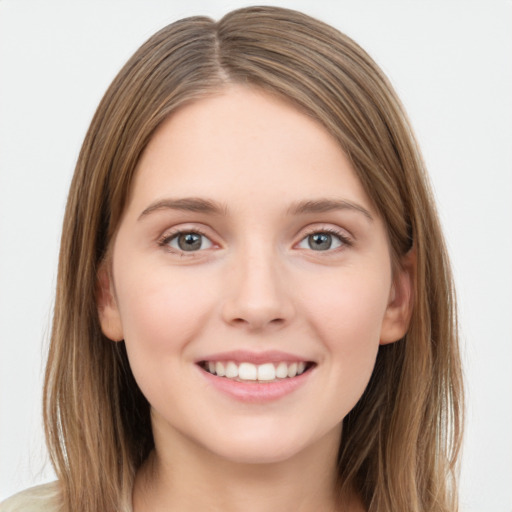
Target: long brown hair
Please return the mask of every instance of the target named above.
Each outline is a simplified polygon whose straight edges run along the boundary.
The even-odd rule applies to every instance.
[[[401,341],[380,348],[372,378],[360,401],[344,420],[339,457],[339,490],[350,487],[359,493],[369,511],[452,512],[457,508],[455,472],[462,431],[462,388],[453,286],[446,250],[421,156],[402,106],[384,74],[358,44],[331,27],[296,11],[272,7],[252,7],[231,12],[217,22],[205,17],[193,17],[168,25],[149,39],[124,66],[107,91],[94,116],[78,160],[67,203],[61,245],[54,319],[44,390],[44,417],[48,447],[60,483],[64,510],[86,512],[129,510],[134,474],[153,448],[148,404],[132,376],[123,343],[113,343],[100,332],[96,299],[98,269],[105,258],[127,201],[137,162],[156,128],[180,106],[214,92],[229,83],[246,84],[279,96],[322,123],[345,151],[372,201],[385,222],[395,263],[410,250],[415,251],[414,304],[409,331]]]

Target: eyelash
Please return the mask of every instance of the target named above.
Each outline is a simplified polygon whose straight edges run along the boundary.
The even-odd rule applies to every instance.
[[[315,228],[307,232],[301,239],[299,243],[305,240],[309,237],[315,234],[327,234],[338,238],[341,243],[341,247],[324,251],[313,251],[315,252],[327,252],[331,253],[336,251],[341,250],[345,247],[349,247],[353,246],[353,240],[343,232],[337,229],[333,228]]]
[[[202,251],[185,251],[173,248],[169,245],[172,240],[184,234],[196,234],[201,236],[209,240],[211,239],[201,230],[197,228],[191,229],[178,229],[170,233],[164,234],[158,241],[158,245],[168,251],[174,254],[178,254],[181,256],[193,257],[197,255],[195,254]]]
[[[158,245],[169,252],[183,256],[188,256],[192,257],[196,256],[198,252],[202,252],[201,250],[195,251],[185,251],[171,247],[170,242],[181,235],[186,234],[196,234],[206,238],[213,244],[209,237],[200,229],[196,228],[191,229],[178,229],[170,233],[167,233],[158,240]],[[353,240],[344,233],[334,228],[315,228],[306,232],[299,242],[300,243],[307,239],[309,237],[316,234],[327,234],[337,238],[341,243],[341,247],[324,251],[316,251],[309,249],[314,252],[324,252],[331,253],[338,250],[343,249],[343,247],[349,247],[353,246]]]

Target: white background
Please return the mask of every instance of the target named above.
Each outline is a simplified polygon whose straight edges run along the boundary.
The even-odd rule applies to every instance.
[[[461,484],[462,511],[467,512],[512,512],[512,2],[506,0],[282,1],[265,2],[298,9],[327,21],[354,38],[373,56],[391,78],[410,115],[430,171],[453,263],[458,288],[468,404],[467,425]],[[156,30],[176,19],[195,14],[207,14],[217,18],[229,10],[250,4],[240,1],[187,1],[132,1],[54,1],[0,0],[0,499],[26,487],[54,478],[46,462],[40,415],[40,405],[45,346],[49,330],[61,223],[67,191],[80,145],[95,108],[110,81],[134,50]]]

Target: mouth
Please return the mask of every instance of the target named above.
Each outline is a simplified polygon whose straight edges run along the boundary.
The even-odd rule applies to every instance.
[[[198,366],[207,373],[222,378],[238,382],[251,383],[273,383],[292,379],[309,371],[317,364],[311,361],[286,362],[288,361],[268,362],[261,364],[256,364],[249,362],[237,362],[229,361],[202,361],[198,362]]]

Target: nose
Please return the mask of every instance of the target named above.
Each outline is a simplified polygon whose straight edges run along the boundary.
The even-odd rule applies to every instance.
[[[279,264],[277,255],[270,251],[261,250],[256,254],[240,254],[229,268],[229,276],[226,280],[227,295],[221,309],[224,321],[233,326],[241,327],[251,331],[280,328],[289,323],[295,314],[295,310],[292,297],[290,293],[291,286],[286,273]]]

